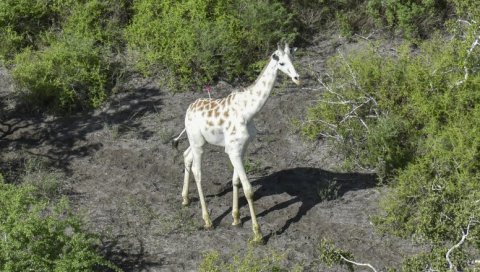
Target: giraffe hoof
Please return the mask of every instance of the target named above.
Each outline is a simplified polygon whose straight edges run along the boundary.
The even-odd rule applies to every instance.
[[[204,229],[209,230],[213,228],[213,225],[210,219],[208,218],[206,219],[204,219],[205,225],[204,224]]]
[[[190,202],[189,200],[185,200],[182,202],[182,206],[186,207],[189,206]]]
[[[212,223],[208,223],[210,224],[205,224],[204,228],[205,230],[209,230],[213,229],[213,227]]]
[[[265,243],[262,237],[263,236],[257,235],[259,236],[255,235],[254,236],[253,238],[249,240],[249,243],[252,245],[264,245]]]
[[[233,227],[240,228],[241,226],[241,222],[238,220],[237,220],[233,222],[232,225]]]

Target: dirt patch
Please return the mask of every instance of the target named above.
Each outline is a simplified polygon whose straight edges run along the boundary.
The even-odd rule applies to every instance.
[[[171,148],[170,140],[183,129],[184,113],[190,102],[207,95],[199,92],[172,94],[148,80],[133,80],[123,87],[128,91],[115,95],[102,109],[61,118],[24,111],[12,98],[12,86],[7,74],[2,70],[0,129],[1,171],[12,177],[19,176],[15,172],[27,157],[38,157],[48,161],[51,166],[62,171],[66,179],[64,187],[78,213],[86,216],[88,230],[102,235],[104,253],[127,271],[196,271],[204,253],[216,249],[226,258],[246,251],[251,234],[251,223],[245,199],[240,200],[242,227],[231,227],[231,167],[226,156],[221,148],[207,147],[203,163],[204,190],[214,226],[213,230],[203,231],[200,206],[196,194],[195,186],[191,186],[192,204],[186,208],[181,207],[181,189],[183,178],[183,159],[180,152]],[[322,238],[330,239],[340,247],[353,253],[358,260],[371,263],[378,268],[397,265],[404,257],[415,251],[410,243],[376,233],[370,221],[370,217],[378,213],[378,201],[385,190],[375,186],[374,176],[360,173],[338,173],[340,160],[323,142],[308,142],[301,138],[292,123],[296,119],[300,119],[321,90],[311,72],[321,72],[325,57],[335,51],[342,41],[330,40],[320,42],[305,52],[302,58],[295,61],[300,74],[305,74],[304,83],[300,88],[295,87],[288,79],[281,77],[263,111],[256,119],[259,134],[249,147],[246,166],[255,191],[255,202],[266,245],[255,250],[274,250],[286,254],[286,262],[303,264],[305,271],[326,270],[316,260],[316,249]],[[213,97],[222,97],[231,92],[233,88],[225,83],[220,83],[214,88]],[[188,143],[183,139],[178,150],[184,150]],[[339,266],[328,271],[344,271]]]

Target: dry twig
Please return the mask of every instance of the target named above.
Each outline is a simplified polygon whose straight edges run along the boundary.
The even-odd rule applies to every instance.
[[[377,271],[371,264],[367,263],[360,263],[350,260],[346,258],[340,254],[341,259],[352,264],[359,266],[364,266],[369,267],[372,271],[377,272]]]
[[[457,268],[456,267],[452,262],[450,258],[450,254],[457,248],[458,248],[464,243],[467,238],[469,234],[470,228],[477,222],[473,216],[471,217],[470,218],[468,224],[465,230],[462,229],[462,236],[459,242],[451,247],[447,252],[445,257],[449,265],[449,270],[452,271],[458,272]]]

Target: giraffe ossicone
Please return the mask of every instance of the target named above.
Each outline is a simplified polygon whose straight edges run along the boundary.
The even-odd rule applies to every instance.
[[[185,128],[179,136],[173,140],[175,147],[183,133],[187,132],[190,146],[184,152],[185,173],[182,193],[183,205],[189,205],[188,195],[190,178],[190,174],[193,173],[197,188],[201,205],[202,213],[206,228],[212,228],[212,223],[207,208],[202,188],[202,181],[201,160],[205,143],[224,147],[234,168],[232,180],[233,190],[232,215],[233,219],[232,225],[238,225],[240,221],[238,202],[238,192],[240,183],[248,203],[252,222],[253,235],[253,242],[262,242],[262,236],[254,208],[252,187],[247,177],[242,161],[248,145],[256,134],[256,130],[253,119],[266,103],[276,80],[278,69],[290,77],[295,84],[300,84],[299,77],[292,63],[292,54],[297,48],[290,48],[287,43],[284,48],[279,47],[271,56],[270,60],[254,83],[241,91],[233,92],[225,98],[213,100],[209,99],[198,99],[187,108],[185,119]]]

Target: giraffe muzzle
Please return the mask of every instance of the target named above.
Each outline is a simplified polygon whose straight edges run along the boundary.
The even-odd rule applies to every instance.
[[[295,84],[300,85],[300,83],[299,76],[295,76],[291,78],[293,79],[292,80]]]

